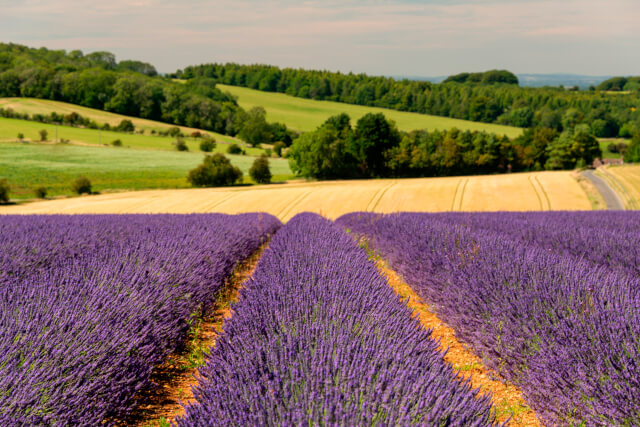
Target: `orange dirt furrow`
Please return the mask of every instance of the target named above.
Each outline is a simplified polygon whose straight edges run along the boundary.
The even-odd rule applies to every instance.
[[[499,422],[505,422],[510,416],[509,425],[514,426],[542,426],[540,422],[524,400],[518,388],[512,384],[494,379],[499,377],[495,372],[487,370],[483,365],[481,359],[477,356],[466,346],[456,339],[454,330],[443,322],[438,317],[403,280],[399,275],[385,265],[384,261],[378,259],[378,267],[381,273],[387,280],[392,289],[404,300],[408,300],[407,306],[412,309],[425,329],[432,329],[432,339],[439,340],[440,348],[443,351],[448,349],[444,359],[459,371],[460,378],[470,378],[473,388],[480,388],[481,392],[489,392],[492,396],[492,400]]]

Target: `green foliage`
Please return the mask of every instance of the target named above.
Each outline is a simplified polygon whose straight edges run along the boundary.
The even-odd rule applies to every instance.
[[[574,129],[565,131],[554,141],[548,146],[548,159],[545,165],[546,169],[554,170],[565,169],[571,169],[577,166],[586,166],[591,165],[596,158],[602,158],[602,153],[598,141],[593,134],[591,134],[587,126],[579,126]]]
[[[63,101],[126,115],[215,131],[235,135],[237,128],[228,125],[235,123],[236,115],[244,114],[233,98],[216,89],[214,85],[182,84],[152,76],[157,74],[152,65],[137,61],[124,61],[118,63],[114,55],[108,52],[95,52],[84,56],[79,52],[52,51],[45,49],[33,49],[13,44],[0,43],[0,56],[3,60],[0,64],[0,97],[28,97]]]
[[[199,145],[200,150],[204,152],[210,152],[214,150],[216,146],[216,142],[215,139],[209,136],[203,137]]]
[[[292,171],[305,177],[311,177],[319,179],[332,179],[352,177],[356,174],[356,161],[348,149],[349,142],[353,137],[353,131],[350,126],[348,115],[330,117],[326,122],[315,131],[306,133],[301,136],[294,141],[288,152],[289,163]]]
[[[123,119],[115,128],[116,131],[127,132],[133,132],[135,131],[135,127],[132,121],[128,119]]]
[[[396,80],[392,78],[295,69],[282,69],[266,65],[207,64],[190,67],[176,73],[176,77],[187,79],[206,78],[213,79],[216,83],[240,86],[263,91],[277,92],[308,99],[332,101],[434,115],[459,119],[556,129],[562,131],[582,123],[591,125],[594,120],[604,120],[608,122],[609,132],[616,132],[623,123],[633,122],[640,125],[640,78],[624,78],[624,82],[618,82],[619,89],[632,92],[628,94],[611,95],[600,91],[586,91],[547,87],[539,88],[519,87],[515,76],[508,72],[495,70],[484,73],[465,73],[450,77],[447,83],[435,84],[423,81],[407,80]],[[561,120],[568,110],[574,110],[566,118],[564,127]],[[610,117],[602,117],[599,111],[604,111]]]
[[[266,120],[266,110],[262,107],[255,107],[250,110],[246,114],[238,135],[241,138],[249,144],[254,147],[258,146],[262,143],[267,143],[272,141],[273,136],[271,132],[271,127]]]
[[[21,132],[17,134],[17,137],[19,141],[22,141],[24,138],[24,134]]]
[[[37,198],[41,198],[42,199],[46,198],[48,192],[46,187],[42,186],[38,187],[37,186],[34,190],[34,194],[35,194]]]
[[[227,153],[237,155],[243,154],[243,150],[242,149],[238,144],[234,143],[228,146]]]
[[[280,141],[277,142],[273,144],[273,151],[275,152],[278,157],[282,157],[283,152],[282,151],[286,146],[284,142]]]
[[[185,141],[182,137],[178,137],[178,138],[174,143],[175,146],[177,151],[189,151],[189,149]]]
[[[116,139],[111,142],[111,144],[112,146],[117,147],[121,147],[123,145],[121,140],[120,139]]]
[[[188,182],[197,187],[206,187],[229,186],[241,181],[243,175],[240,169],[232,165],[229,160],[223,154],[215,153],[214,155],[206,155],[203,163],[188,173],[187,178]]]
[[[640,131],[636,132],[624,154],[624,162],[640,162]]]
[[[153,65],[151,64],[135,60],[125,60],[119,62],[116,67],[116,70],[121,71],[130,71],[147,75],[148,76],[153,77],[157,75],[157,71]]]
[[[177,137],[182,136],[182,133],[179,127],[175,126],[173,126],[167,130],[167,135],[173,137]]]
[[[8,182],[7,179],[0,179],[0,203],[8,203],[9,201],[9,197],[10,187]]]
[[[267,157],[263,155],[264,156],[257,157],[250,169],[249,172],[250,177],[258,184],[270,184],[272,176],[269,166],[269,161]]]
[[[482,73],[462,73],[450,76],[442,82],[447,83],[451,82],[462,83],[485,84],[494,84],[501,83],[518,85],[519,83],[518,78],[511,72],[504,70],[492,70]]]
[[[358,120],[353,138],[347,138],[347,150],[352,154],[359,166],[361,175],[367,177],[378,177],[385,176],[387,172],[385,161],[385,152],[393,148],[399,144],[400,140],[400,135],[394,123],[387,121],[384,115],[380,113],[376,114],[370,113]]]
[[[43,129],[39,131],[40,141],[47,141],[48,135],[48,131],[45,129]]]
[[[80,176],[73,181],[71,187],[72,191],[80,195],[84,193],[91,194],[92,186],[90,180],[84,176]]]

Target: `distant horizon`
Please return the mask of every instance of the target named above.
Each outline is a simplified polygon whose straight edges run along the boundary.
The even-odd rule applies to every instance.
[[[635,0],[568,0],[560,3],[547,0],[344,0],[340,1],[246,0],[187,0],[178,4],[164,0],[115,0],[87,5],[77,0],[26,0],[22,2],[0,0],[0,39],[30,46],[88,52],[105,50],[114,53],[119,60],[135,59],[151,63],[162,73],[170,73],[187,66],[213,62],[262,63],[286,67],[384,75],[440,76],[494,69],[505,69],[517,74],[570,74],[596,76],[640,75],[640,56],[634,54],[640,44],[640,33],[635,28],[640,18],[640,3]]]

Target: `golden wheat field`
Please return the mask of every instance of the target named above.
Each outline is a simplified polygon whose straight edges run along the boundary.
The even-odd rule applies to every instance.
[[[442,212],[447,211],[521,211],[544,210],[591,210],[591,205],[585,193],[569,172],[535,172],[503,175],[460,177],[317,182],[298,182],[260,186],[201,189],[143,191],[97,195],[28,203],[0,208],[1,214],[141,213],[184,213],[207,212],[234,213],[260,211],[275,215],[284,221],[303,211],[316,212],[333,219],[345,213],[356,211],[368,211],[386,213],[400,211]]]

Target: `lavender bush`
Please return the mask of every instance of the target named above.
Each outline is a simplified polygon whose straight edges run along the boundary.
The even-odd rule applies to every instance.
[[[494,421],[488,397],[478,397],[467,382],[459,382],[450,366],[444,362],[435,342],[385,282],[367,256],[344,232],[327,220],[312,214],[302,214],[295,217],[275,235],[264,254],[252,279],[243,290],[233,313],[201,372],[202,380],[195,390],[196,403],[186,407],[186,415],[178,420],[179,426],[226,425],[405,425],[409,424],[466,426],[491,425]]]
[[[111,417],[123,416],[131,409],[135,392],[148,385],[152,368],[183,342],[191,317],[212,301],[237,262],[254,252],[281,224],[275,217],[260,214],[229,215],[212,214],[204,215],[38,216],[0,216],[0,425],[99,425]]]
[[[640,423],[640,281],[632,274],[636,264],[632,256],[618,262],[609,255],[619,253],[614,241],[588,240],[586,232],[596,235],[610,226],[598,228],[598,215],[613,221],[638,223],[639,215],[578,214],[571,220],[571,214],[405,214],[381,215],[358,213],[343,216],[337,222],[356,235],[368,235],[373,245],[406,280],[421,297],[435,306],[436,310],[455,330],[459,338],[470,344],[486,363],[520,386],[529,402],[540,417],[549,424],[636,425]],[[629,247],[636,243],[633,224],[619,233],[620,246]],[[575,238],[588,246],[584,253],[571,242]]]

